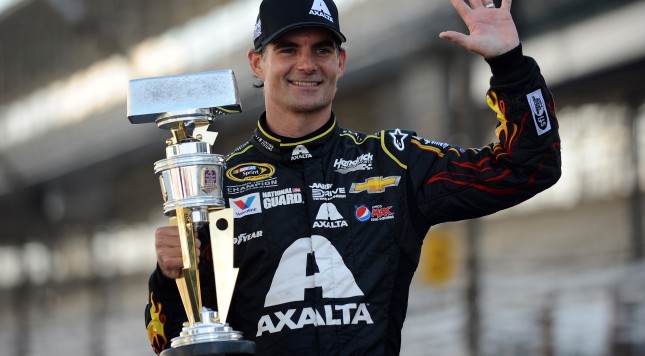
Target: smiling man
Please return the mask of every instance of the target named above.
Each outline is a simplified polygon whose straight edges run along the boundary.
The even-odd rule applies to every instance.
[[[500,140],[480,148],[466,149],[419,137],[412,131],[397,129],[379,131],[370,135],[342,128],[332,108],[338,80],[342,77],[346,65],[345,38],[340,29],[338,11],[332,0],[263,0],[254,31],[254,46],[248,53],[249,66],[263,87],[266,111],[260,117],[254,135],[228,156],[224,192],[235,215],[235,258],[239,271],[228,322],[256,344],[259,355],[391,355],[400,353],[402,327],[406,314],[410,282],[418,264],[423,239],[430,227],[439,223],[483,216],[519,204],[554,184],[560,176],[560,144],[553,100],[534,60],[523,55],[517,32],[510,14],[511,0],[503,0],[500,8],[495,8],[490,0],[450,1],[470,29],[469,35],[448,31],[439,35],[481,56],[489,63],[493,75],[487,96],[492,112],[491,125]],[[177,227],[160,227],[155,232],[158,265],[149,282],[150,298],[145,314],[152,346],[157,353],[169,346],[169,340],[178,334],[186,317],[174,281],[182,266]],[[200,267],[204,305],[214,308],[214,298],[208,234],[200,234],[202,251]]]

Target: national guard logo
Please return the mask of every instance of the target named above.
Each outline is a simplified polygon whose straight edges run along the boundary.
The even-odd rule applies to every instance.
[[[201,188],[205,193],[210,194],[214,191],[218,190],[219,188],[217,172],[217,167],[207,167],[202,168],[201,175]]]
[[[240,164],[226,171],[226,176],[233,181],[241,182],[258,181],[263,180],[269,178],[273,176],[275,172],[275,167],[269,164],[249,162],[250,163],[246,163]]]

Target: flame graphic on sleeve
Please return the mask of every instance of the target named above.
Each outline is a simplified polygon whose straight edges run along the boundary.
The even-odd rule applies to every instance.
[[[150,307],[149,311],[151,319],[147,326],[147,333],[153,349],[158,355],[167,345],[168,341],[165,335],[164,326],[167,317],[162,312],[162,308],[161,303],[154,302],[154,293],[150,293]]]
[[[487,102],[490,108],[495,112],[500,123],[496,130],[496,134],[500,141],[505,143],[504,145],[508,151],[507,154],[511,154],[509,153],[518,137],[518,127],[513,123],[508,121],[506,114],[506,103],[502,100],[499,99],[497,93],[491,89],[487,96]],[[502,147],[498,145],[495,149],[495,154]]]

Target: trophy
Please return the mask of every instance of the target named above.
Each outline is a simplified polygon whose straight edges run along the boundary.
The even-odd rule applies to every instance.
[[[255,343],[243,339],[242,333],[232,329],[226,322],[237,274],[233,264],[233,214],[231,208],[226,208],[222,189],[225,160],[223,156],[210,152],[218,133],[208,131],[208,126],[219,116],[242,112],[234,73],[230,70],[216,71],[130,80],[126,113],[131,123],[136,124],[155,122],[159,128],[170,130],[172,137],[167,140],[166,159],[159,160],[154,165],[155,174],[159,177],[164,203],[164,212],[179,229],[183,263],[183,268],[176,282],[187,317],[180,335],[171,340],[171,348],[162,352],[162,356],[199,355],[242,355],[255,353]],[[205,225],[209,226],[213,259],[217,300],[217,313],[202,306],[199,274],[195,244],[196,230]]]

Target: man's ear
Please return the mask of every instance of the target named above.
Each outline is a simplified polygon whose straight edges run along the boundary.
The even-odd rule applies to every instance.
[[[256,77],[262,80],[264,80],[264,75],[262,65],[262,54],[252,49],[251,48],[248,52],[248,58],[250,66],[253,72]]]
[[[339,54],[339,67],[338,76],[339,78],[343,76],[345,70],[346,62],[346,50],[343,48],[341,48]]]

